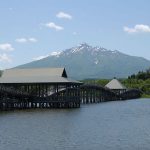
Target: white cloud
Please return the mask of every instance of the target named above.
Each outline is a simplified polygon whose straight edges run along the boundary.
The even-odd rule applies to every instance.
[[[72,18],[72,16],[70,14],[62,12],[59,12],[56,16],[56,17],[64,19],[68,19],[71,20]]]
[[[22,43],[26,43],[27,41],[27,39],[25,38],[19,38],[15,40],[17,41],[15,42]]]
[[[11,11],[14,9],[11,7],[8,9]]]
[[[77,32],[73,32],[73,35],[77,35]]]
[[[0,62],[8,62],[9,63],[13,61],[11,59],[7,54],[3,53],[5,54],[0,54]]]
[[[132,28],[126,27],[125,25],[124,30],[124,31],[128,33],[139,33],[150,32],[150,26],[141,24],[138,24],[136,25]]]
[[[37,39],[33,38],[30,38],[27,40],[34,43],[37,42]]]
[[[13,51],[14,49],[11,44],[7,43],[2,43],[4,44],[0,44],[0,50],[7,51]]]
[[[30,42],[34,43],[38,41],[37,40],[36,38],[19,38],[15,40],[16,42],[21,43],[25,43]]]
[[[44,25],[49,28],[54,29],[57,31],[59,31],[65,29],[61,26],[57,25],[53,22],[50,22]]]

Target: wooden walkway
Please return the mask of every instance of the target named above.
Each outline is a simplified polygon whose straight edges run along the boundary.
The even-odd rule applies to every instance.
[[[129,99],[138,98],[141,96],[141,92],[139,90],[135,89],[128,90],[122,94],[118,94],[114,92],[109,89],[102,87],[103,86],[85,84],[78,87],[63,88],[63,89],[53,93],[44,95],[42,96],[37,96],[33,94],[18,90],[12,87],[6,87],[1,85],[0,88],[0,110],[9,110],[20,109],[41,108],[79,108],[80,104],[97,103],[110,101],[123,100]]]
[[[96,103],[110,101],[118,100],[120,99],[118,95],[117,95],[112,91],[108,89],[98,85],[90,85],[88,84],[86,85],[87,84],[83,85],[80,88],[80,100],[82,104],[92,103]]]

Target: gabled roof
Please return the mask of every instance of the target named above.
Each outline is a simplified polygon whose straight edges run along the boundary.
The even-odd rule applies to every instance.
[[[11,69],[5,70],[1,78],[0,79],[0,83],[33,83],[73,83],[80,84],[82,83],[71,79],[69,79],[67,78],[67,74],[65,70],[65,68],[36,68],[32,69]]]
[[[121,82],[116,79],[112,79],[109,83],[104,86],[110,89],[126,89],[126,87],[120,83]]]
[[[9,77],[33,77],[42,76],[40,77],[49,76],[56,76],[63,77],[67,77],[67,75],[65,69],[66,68],[35,68],[31,69],[8,69],[3,72],[2,77],[8,78]]]

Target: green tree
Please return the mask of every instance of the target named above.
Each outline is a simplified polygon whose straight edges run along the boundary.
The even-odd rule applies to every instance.
[[[2,71],[0,69],[0,78],[2,75]]]

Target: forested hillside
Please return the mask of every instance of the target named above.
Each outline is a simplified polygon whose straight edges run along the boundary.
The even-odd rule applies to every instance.
[[[150,69],[145,70],[147,71],[140,71],[136,74],[133,74],[126,79],[119,79],[123,85],[124,84],[127,88],[135,88],[139,89],[143,92],[143,96],[146,97],[150,97]],[[83,82],[87,83],[98,84],[104,86],[111,80],[107,79],[94,79],[96,80],[92,79],[94,80],[83,80]]]

